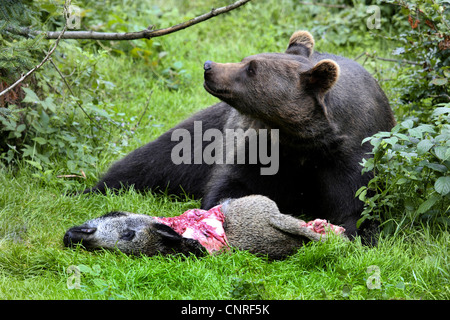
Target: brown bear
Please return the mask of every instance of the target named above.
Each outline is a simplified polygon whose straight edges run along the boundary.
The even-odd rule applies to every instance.
[[[185,192],[202,200],[202,209],[210,209],[226,198],[238,198],[253,194],[265,195],[276,202],[281,212],[298,216],[320,217],[345,228],[348,236],[356,236],[357,230],[356,224],[364,205],[354,193],[371,179],[371,174],[361,174],[361,160],[369,155],[371,147],[368,143],[362,144],[363,139],[380,131],[388,131],[396,124],[387,98],[375,79],[359,64],[347,58],[314,51],[314,38],[307,31],[298,31],[292,35],[285,53],[263,53],[244,58],[241,62],[224,64],[207,61],[204,65],[204,89],[222,101],[195,114],[155,140],[134,151],[113,165],[97,185],[83,192],[105,192],[106,188],[115,189],[131,186],[138,190],[158,189],[177,194]],[[271,148],[271,155],[263,148],[265,141]],[[271,168],[267,168],[268,159],[272,161]],[[269,169],[264,175],[262,169]]]

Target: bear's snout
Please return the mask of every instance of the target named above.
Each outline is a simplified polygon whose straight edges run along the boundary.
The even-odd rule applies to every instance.
[[[212,64],[213,62],[209,60],[207,60],[204,64],[204,70],[207,71],[211,69],[212,68]]]

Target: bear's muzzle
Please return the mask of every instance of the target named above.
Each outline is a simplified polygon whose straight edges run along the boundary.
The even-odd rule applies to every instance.
[[[204,64],[204,70],[207,71],[211,69],[212,65],[213,62],[209,60],[207,60]]]

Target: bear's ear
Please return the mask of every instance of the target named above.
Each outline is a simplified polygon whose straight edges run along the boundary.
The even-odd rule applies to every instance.
[[[301,55],[306,57],[310,57],[313,51],[314,45],[314,39],[312,35],[307,31],[303,31],[301,30],[294,33],[290,38],[288,47],[286,51],[287,54],[292,54]]]
[[[305,72],[301,73],[302,82],[306,87],[309,90],[315,91],[322,94],[326,92],[338,81],[340,69],[338,65],[335,61],[329,59],[325,59],[318,62],[314,67],[309,70]]]

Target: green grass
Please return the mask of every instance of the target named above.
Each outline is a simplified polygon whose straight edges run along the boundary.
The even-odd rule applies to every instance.
[[[196,257],[130,257],[117,252],[102,251],[90,252],[63,248],[62,237],[68,228],[112,210],[122,210],[161,216],[173,216],[199,206],[199,202],[164,195],[140,194],[131,190],[118,195],[64,196],[65,191],[80,190],[95,183],[96,176],[89,174],[87,180],[57,178],[55,172],[46,175],[22,163],[17,171],[0,166],[0,286],[0,299],[450,299],[450,264],[448,258],[449,231],[423,227],[391,237],[382,237],[377,247],[372,248],[361,245],[359,241],[345,242],[336,239],[325,243],[311,243],[286,260],[272,262],[245,252],[235,251],[217,256]],[[219,62],[236,62],[248,55],[266,51],[284,51],[291,34],[298,29],[311,29],[334,21],[328,9],[296,6],[290,1],[260,1],[183,31],[156,40],[167,54],[161,62],[164,66],[155,69],[157,76],[144,59],[110,54],[96,66],[105,79],[116,86],[109,92],[105,92],[105,100],[114,111],[138,118],[142,115],[151,92],[149,107],[140,125],[120,154],[102,154],[95,166],[98,174],[105,171],[113,161],[139,146],[155,138],[193,112],[218,101],[202,89],[202,63],[208,59]],[[163,16],[162,20],[168,26],[225,4],[219,1],[207,1],[194,4],[187,1],[162,1],[158,4],[165,13],[179,6],[179,11]],[[354,57],[367,49],[365,41],[372,40],[371,49],[378,48],[387,51],[385,43],[366,35],[360,45],[335,45],[324,35],[315,34],[318,50]],[[184,73],[179,76],[180,86],[178,90],[171,90],[161,82],[161,70],[177,62],[181,62]],[[371,275],[366,272],[370,265],[379,266],[381,289],[369,289],[366,282]],[[81,270],[80,289],[69,289],[67,283],[73,275],[66,273],[70,266],[76,266]],[[144,15],[136,15],[136,24],[148,25]],[[377,69],[388,69],[384,64],[378,64]],[[372,62],[366,65],[371,71],[375,68]]]
[[[122,209],[154,215],[176,215],[190,208],[198,206],[198,202],[187,199],[171,198],[163,195],[141,194],[131,190],[120,195],[63,197],[57,187],[41,186],[25,173],[15,177],[3,171],[0,182],[3,188],[0,194],[0,239],[0,298],[7,299],[238,299],[246,298],[285,299],[450,299],[448,244],[450,238],[447,230],[434,235],[426,232],[426,228],[408,236],[382,237],[377,247],[372,248],[361,245],[359,241],[345,242],[337,239],[324,243],[311,243],[286,260],[272,262],[245,252],[235,251],[217,256],[196,257],[130,257],[117,252],[102,251],[88,252],[81,249],[68,249],[63,247],[62,238],[67,228],[111,210]],[[367,268],[372,265],[379,266],[381,289],[368,289],[366,282],[369,276]],[[68,274],[67,269],[72,265],[81,268],[80,289],[68,289],[67,281],[74,274]]]

